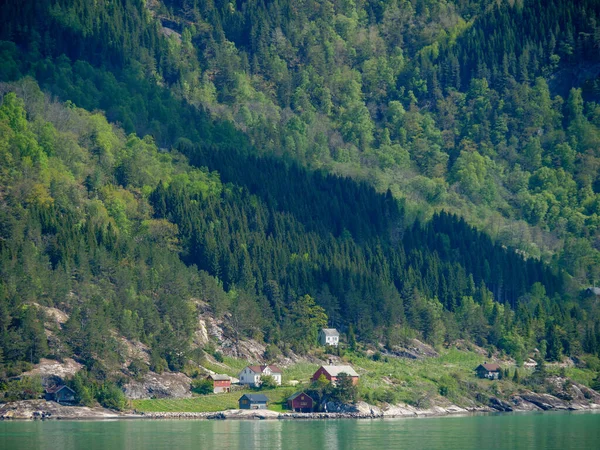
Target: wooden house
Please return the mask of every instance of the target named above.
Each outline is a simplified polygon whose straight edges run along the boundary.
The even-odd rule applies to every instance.
[[[213,383],[213,392],[215,393],[230,392],[231,388],[231,379],[228,375],[218,374],[211,374],[205,378]]]
[[[318,340],[320,345],[327,346],[333,346],[337,347],[339,343],[339,333],[336,329],[330,328],[324,328],[319,331]]]
[[[242,385],[250,385],[254,387],[257,387],[261,385],[261,377],[267,375],[273,377],[277,385],[281,385],[282,373],[281,369],[274,365],[258,365],[254,366],[248,366],[241,371],[239,375],[239,383]]]
[[[50,401],[54,401],[58,403],[67,404],[73,404],[77,403],[76,398],[76,394],[74,390],[69,387],[65,385],[57,386],[47,387],[45,390],[45,399]]]
[[[265,395],[261,394],[244,394],[238,401],[239,405],[239,409],[266,409],[268,404],[268,399]]]
[[[479,378],[498,379],[500,375],[501,368],[498,364],[488,363],[480,364],[475,370]]]
[[[351,377],[353,385],[358,384],[359,378],[358,374],[351,366],[347,365],[341,365],[337,366],[331,365],[321,366],[315,373],[312,377],[310,381],[317,381],[321,375],[322,375],[333,384],[335,385],[340,374],[344,373]]]
[[[288,398],[288,408],[293,411],[306,413],[314,411],[314,400],[310,396],[305,393],[301,391],[294,394]]]

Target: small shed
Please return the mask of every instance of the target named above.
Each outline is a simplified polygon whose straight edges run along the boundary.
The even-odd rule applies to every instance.
[[[76,404],[76,394],[74,390],[69,387],[65,385],[60,386],[55,386],[49,387],[45,389],[45,399],[50,401],[54,401],[58,403],[67,404]]]
[[[231,379],[228,375],[220,374],[210,374],[205,378],[213,383],[213,393],[230,392],[231,388]]]
[[[263,394],[244,394],[239,400],[239,409],[266,409],[268,402],[268,398]]]
[[[324,328],[319,331],[318,339],[320,345],[327,346],[333,346],[337,347],[339,343],[339,333],[336,329],[332,328]]]
[[[477,374],[479,378],[498,379],[500,375],[501,367],[497,364],[489,363],[485,363],[480,365],[475,369]]]
[[[313,411],[314,407],[314,400],[307,394],[301,391],[294,394],[288,398],[288,408],[295,412],[299,412],[308,413]]]

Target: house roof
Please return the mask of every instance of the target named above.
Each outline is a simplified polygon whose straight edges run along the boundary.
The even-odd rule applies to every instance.
[[[268,398],[263,394],[245,394],[238,400],[240,400],[245,397],[246,398],[251,402],[266,403],[268,402]]]
[[[210,378],[215,381],[231,381],[231,377],[227,375],[223,374],[211,374],[206,378]]]
[[[65,388],[72,392],[73,393],[75,393],[75,391],[69,387],[65,385],[61,385],[59,386],[53,386],[45,388],[45,392],[49,394],[53,394],[58,392],[64,388]]]
[[[302,391],[301,391],[294,393],[292,396],[288,397],[289,402],[290,401],[293,400],[299,396],[303,394],[312,399],[309,395]]]
[[[338,336],[339,338],[339,333],[336,329],[332,328],[324,328],[321,330],[325,335],[326,336]]]
[[[276,373],[282,373],[281,369],[274,365],[255,365],[253,366],[248,366],[249,369],[256,373],[262,374],[268,366],[270,368],[271,372]]]
[[[586,290],[587,293],[595,295],[600,296],[600,287],[588,287]]]
[[[331,365],[321,367],[331,376],[338,377],[341,373],[345,373],[352,377],[359,377],[358,373],[349,365],[340,365],[337,366]]]
[[[493,372],[498,371],[502,368],[497,364],[491,363],[486,363],[482,364],[478,367],[482,367],[488,371]]]

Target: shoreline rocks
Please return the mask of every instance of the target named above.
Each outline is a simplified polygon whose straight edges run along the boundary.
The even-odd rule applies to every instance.
[[[229,410],[213,412],[135,412],[122,413],[102,408],[92,408],[76,406],[64,406],[57,403],[43,400],[29,400],[0,404],[0,420],[75,420],[132,419],[173,420],[178,419],[187,420],[316,420],[339,419],[371,419],[436,417],[452,415],[459,416],[486,413],[539,411],[573,411],[600,410],[600,403],[565,402],[548,394],[538,394],[527,392],[512,397],[507,401],[492,397],[489,406],[481,406],[464,408],[456,405],[436,406],[426,409],[419,409],[406,404],[388,405],[379,407],[362,402],[348,406],[344,411],[307,413],[285,412],[281,413],[269,410]]]

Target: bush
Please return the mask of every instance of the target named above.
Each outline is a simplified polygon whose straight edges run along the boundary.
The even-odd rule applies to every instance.
[[[261,380],[260,389],[273,389],[277,387],[278,385],[274,377],[273,377],[269,375],[264,375],[266,376],[261,376]]]
[[[275,345],[273,344],[269,344],[266,348],[265,353],[264,351],[264,356],[267,361],[272,361],[276,359],[281,353],[280,349]]]
[[[205,395],[213,393],[213,382],[210,380],[205,378],[203,379],[197,379],[192,381],[192,386],[191,391],[197,394]]]
[[[591,383],[591,388],[595,390],[596,391],[600,392],[600,371]]]
[[[157,351],[152,351],[150,358],[150,370],[156,373],[160,374],[164,372],[164,371],[168,369],[168,365],[166,360],[159,355]]]
[[[106,408],[118,410],[123,410],[127,408],[128,403],[126,398],[123,392],[119,387],[114,384],[110,383],[104,383],[98,392],[97,399],[102,406]]]
[[[44,391],[40,377],[35,376],[33,377],[24,377],[20,380],[15,380],[7,382],[6,385],[5,400],[10,401],[37,399],[42,395]]]
[[[93,406],[94,402],[93,390],[93,386],[89,386],[89,380],[87,376],[87,372],[85,370],[81,370],[72,378],[68,384],[74,390],[76,394],[76,398],[79,404],[86,406]]]
[[[129,364],[128,369],[135,379],[139,380],[143,378],[147,374],[149,370],[148,366],[140,359],[133,359],[131,363]]]
[[[332,400],[337,401],[341,403],[347,403],[356,401],[357,397],[358,391],[357,387],[353,385],[352,378],[348,375],[344,373],[340,373],[337,379],[336,385],[332,391],[331,396]]]

